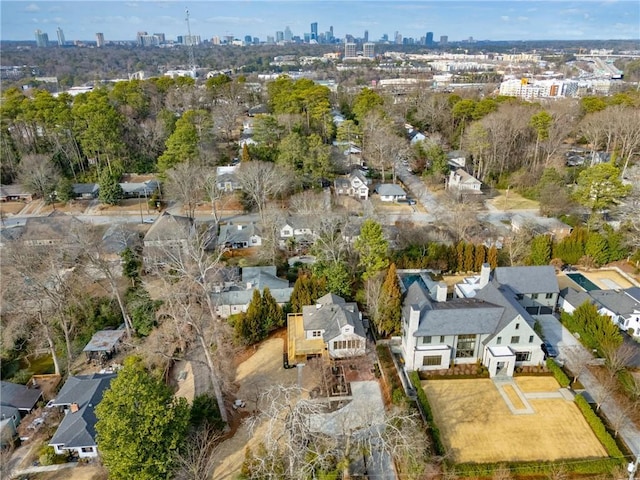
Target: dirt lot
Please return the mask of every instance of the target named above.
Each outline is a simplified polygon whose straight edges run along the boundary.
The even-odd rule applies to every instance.
[[[569,458],[606,457],[606,452],[593,433],[574,403],[561,398],[527,399],[535,413],[513,415],[491,380],[485,379],[466,380],[439,380],[423,381],[423,386],[432,405],[436,423],[440,429],[445,445],[451,450],[456,462],[542,461]],[[552,377],[517,377],[516,382],[523,393],[558,391],[559,386]],[[521,448],[525,441],[528,448]]]
[[[269,386],[278,384],[291,385],[297,381],[296,369],[285,370],[282,366],[282,357],[284,345],[283,338],[270,338],[259,346],[253,355],[248,358],[238,366],[235,382],[240,386],[236,397],[246,401],[246,408],[234,414],[247,416],[255,408],[257,396]],[[250,436],[248,429],[243,423],[237,431],[234,436],[221,444],[217,457],[217,463],[213,477],[217,480],[234,479],[239,472],[244,459],[246,446],[255,448],[263,431],[259,428]]]
[[[25,208],[27,204],[23,202],[0,202],[0,214],[7,216],[16,215]]]
[[[63,469],[63,470],[33,475],[30,477],[38,480],[107,480],[107,472],[103,467],[95,465],[79,465],[73,468]]]

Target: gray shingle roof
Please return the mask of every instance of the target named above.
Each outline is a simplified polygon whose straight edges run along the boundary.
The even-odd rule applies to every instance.
[[[229,243],[233,244],[236,243],[249,242],[251,237],[255,235],[259,237],[261,236],[261,230],[259,226],[254,223],[246,224],[236,224],[228,223],[230,224],[221,225],[219,238],[220,243]]]
[[[407,194],[399,185],[395,184],[379,184],[376,189],[377,193],[382,196],[403,196]]]
[[[625,290],[620,291],[612,290],[594,290],[589,292],[589,295],[599,304],[618,315],[624,315],[632,313],[635,311],[640,311],[640,301],[635,300],[632,296],[627,294]]]
[[[500,285],[509,285],[515,294],[546,293],[559,293],[559,289],[554,266],[523,266],[521,267],[497,267],[494,272],[494,278]]]
[[[102,399],[104,392],[109,386],[116,374],[95,374],[70,377],[65,383],[54,402],[54,406],[68,406],[75,402],[79,408],[75,413],[70,411],[66,414],[56,432],[50,441],[48,445],[62,445],[66,448],[75,448],[91,446],[96,446],[95,435],[95,425],[97,421],[94,410]]]
[[[578,307],[586,302],[591,302],[592,298],[584,291],[578,291],[572,288],[568,287],[559,292],[561,295],[568,303],[574,307]]]
[[[30,411],[34,407],[42,395],[42,390],[35,388],[30,388],[26,386],[5,381],[0,381],[0,404],[7,406],[14,407],[20,410]]]
[[[216,305],[247,305],[252,299],[254,289],[248,290],[231,290],[218,293],[212,293],[211,297]],[[271,296],[273,296],[277,303],[285,303],[289,301],[294,287],[286,287],[288,288],[270,289]]]
[[[346,303],[343,298],[333,294],[327,294],[317,301],[317,305],[303,306],[302,310],[304,327],[304,331],[319,330],[324,330],[323,339],[325,342],[329,342],[341,334],[341,329],[347,325],[351,325],[357,335],[364,337],[365,333],[356,303]]]
[[[95,183],[77,183],[72,185],[73,190],[74,194],[78,195],[91,194],[97,194],[99,190],[99,185]]]
[[[418,329],[414,332],[414,336],[472,334],[491,334],[495,332],[503,315],[504,308],[477,298],[469,299],[455,299],[444,302],[428,302],[422,310]]]
[[[276,276],[276,266],[263,266],[261,267],[242,267],[242,282],[245,284],[251,283],[256,288],[263,290],[266,286],[271,290],[276,290],[290,287],[287,279],[282,279]]]
[[[173,215],[165,211],[153,224],[147,233],[144,239],[145,242],[149,242],[173,240],[188,239],[193,222],[189,217]]]

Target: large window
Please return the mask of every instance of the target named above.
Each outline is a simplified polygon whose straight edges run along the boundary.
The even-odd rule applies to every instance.
[[[333,344],[333,349],[336,350],[340,350],[344,349],[355,350],[362,348],[361,345],[361,341],[359,340],[350,340],[344,341],[334,341]]]
[[[432,342],[432,337],[430,336],[423,336],[422,339],[422,344],[431,344]]]
[[[423,357],[423,361],[422,365],[425,366],[440,366],[442,362],[442,356],[440,355],[438,356],[427,356]]]
[[[512,335],[510,344],[518,344],[520,340],[520,337],[518,336],[513,336]]]
[[[516,352],[515,357],[516,355],[516,362],[518,362],[529,361],[531,353],[529,352]]]
[[[546,293],[545,296],[546,299],[552,299],[553,297],[553,293]]]
[[[456,347],[456,358],[470,358],[474,356],[475,351],[476,335],[472,334],[466,334],[464,335],[459,335]]]

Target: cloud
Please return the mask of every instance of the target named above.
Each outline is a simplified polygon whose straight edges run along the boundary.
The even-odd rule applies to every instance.
[[[57,5],[56,5],[48,8],[48,12],[55,12],[62,11],[62,7]]]
[[[505,22],[509,22],[510,18],[509,16],[504,15],[500,17],[501,20]]]
[[[61,17],[55,17],[51,18],[45,18],[40,21],[44,24],[54,24],[56,25],[63,24],[67,23],[65,19]]]
[[[40,11],[40,7],[34,4],[30,4],[26,6],[24,10],[27,12],[36,12]]]
[[[91,18],[91,23],[102,24],[127,24],[138,25],[142,23],[142,19],[136,16],[106,16],[104,17],[96,16]]]
[[[527,21],[529,18],[530,17],[522,16],[518,16],[517,19],[519,21]]]

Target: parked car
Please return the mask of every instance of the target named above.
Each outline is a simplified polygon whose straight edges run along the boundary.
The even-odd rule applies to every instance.
[[[558,353],[554,346],[549,342],[548,341],[544,341],[544,342],[541,346],[541,348],[547,358],[554,358],[558,356]]]
[[[416,205],[416,200],[415,200],[411,198],[407,197],[407,199],[406,199],[408,204],[411,205]]]

